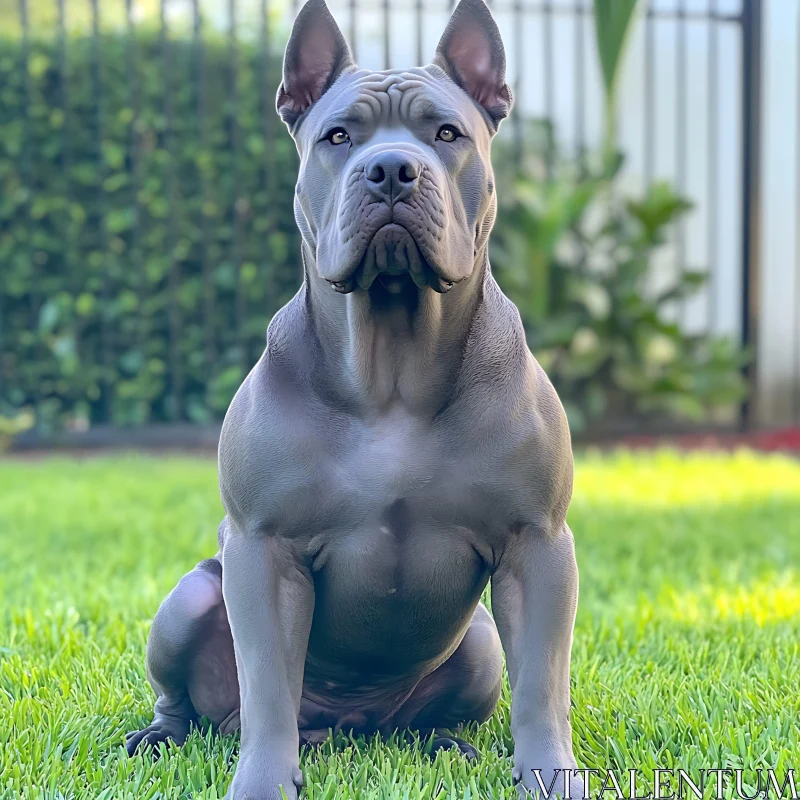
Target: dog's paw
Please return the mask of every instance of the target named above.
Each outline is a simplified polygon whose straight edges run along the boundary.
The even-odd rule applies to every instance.
[[[515,743],[514,766],[512,774],[519,798],[546,800],[568,797],[572,800],[582,800],[584,796],[584,784],[577,767],[567,729],[562,731],[560,742],[552,737],[547,737],[544,742],[521,739]]]
[[[480,758],[480,752],[471,744],[462,739],[452,736],[434,737],[430,751],[432,758],[438,750],[457,750],[463,754],[468,760],[476,760]]]
[[[297,800],[303,784],[303,776],[298,762],[282,764],[246,761],[240,761],[225,800]]]
[[[132,731],[127,734],[125,746],[129,756],[133,756],[137,751],[150,750],[155,758],[160,754],[159,744],[163,742],[180,746],[184,744],[188,736],[191,724],[190,720],[183,720],[176,718],[160,718],[156,717],[151,725],[141,730]]]

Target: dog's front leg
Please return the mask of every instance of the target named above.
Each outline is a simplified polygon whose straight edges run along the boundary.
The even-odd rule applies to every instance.
[[[288,800],[296,800],[302,781],[299,760],[298,714],[302,690],[304,665],[314,606],[314,596],[312,578],[294,558],[285,542],[274,536],[242,534],[230,529],[223,550],[223,593],[234,642],[240,690],[241,738],[240,759],[226,800],[281,800],[281,786]]]
[[[492,608],[505,653],[512,695],[511,724],[515,746],[514,775],[521,796],[565,794],[565,776],[570,781],[568,789],[573,800],[584,797],[582,780],[569,771],[576,769],[571,740],[570,709],[570,656],[578,593],[578,574],[571,530],[564,524],[552,532],[525,528],[508,542],[492,580]],[[542,793],[537,774],[544,785]]]

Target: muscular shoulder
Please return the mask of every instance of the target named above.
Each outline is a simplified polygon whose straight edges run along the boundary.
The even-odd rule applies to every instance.
[[[573,462],[570,432],[563,407],[547,375],[529,352],[524,364],[520,366],[517,379],[502,405],[497,418],[493,439],[503,443],[502,457],[507,496],[508,522],[512,527],[528,526],[545,531],[559,526],[564,522],[572,493],[573,479]]]
[[[483,480],[494,487],[503,504],[507,525],[516,526],[523,525],[544,529],[563,523],[572,494],[573,464],[570,434],[565,412],[551,382],[528,348],[517,308],[498,290],[488,311],[491,317],[475,336],[475,358],[469,369],[464,398],[457,411],[458,426],[473,452],[483,452]]]
[[[526,436],[541,441],[568,442],[569,436],[565,413],[551,382],[528,348],[525,331],[517,308],[503,293],[492,278],[485,286],[485,299],[470,335],[464,359],[464,368],[459,378],[457,389],[459,397],[469,397],[468,405],[488,422],[513,427]]]
[[[523,439],[523,458],[522,473],[527,477],[530,487],[537,487],[538,494],[547,499],[546,508],[551,518],[543,523],[559,526],[565,519],[573,488],[573,457],[570,431],[565,411],[552,383],[538,362],[530,355],[528,398],[533,411],[534,420]]]
[[[219,449],[219,471],[221,495],[227,511],[241,525],[258,525],[272,517],[271,503],[309,482],[309,472],[314,460],[315,439],[307,424],[308,415],[303,405],[309,402],[310,395],[302,390],[303,375],[294,368],[292,341],[298,337],[297,327],[303,324],[290,304],[277,313],[269,327],[265,351],[239,388],[227,411],[221,431]]]

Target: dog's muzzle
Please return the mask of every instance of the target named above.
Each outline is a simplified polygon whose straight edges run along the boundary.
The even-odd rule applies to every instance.
[[[425,257],[422,249],[410,229],[421,229],[426,226],[416,219],[424,214],[424,203],[420,202],[421,180],[426,166],[412,151],[401,150],[383,150],[373,154],[364,164],[361,191],[366,192],[372,204],[377,204],[382,208],[379,217],[384,221],[373,234],[356,269],[347,279],[329,282],[335,291],[345,294],[359,289],[368,290],[378,276],[382,276],[382,283],[387,284],[386,276],[399,276],[408,274],[418,288],[429,287],[440,293],[448,292],[453,286],[453,282],[440,277]]]
[[[380,228],[369,243],[358,267],[351,277],[343,281],[332,281],[331,285],[336,292],[349,293],[356,289],[369,290],[378,276],[389,276],[394,277],[408,274],[415,285],[420,289],[429,287],[440,293],[447,293],[455,284],[438,276],[428,263],[411,233],[402,225],[392,222]]]

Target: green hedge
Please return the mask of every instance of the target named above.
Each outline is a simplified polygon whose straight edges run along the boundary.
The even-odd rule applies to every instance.
[[[78,421],[136,424],[148,421],[221,418],[235,390],[263,348],[265,329],[272,314],[294,294],[302,277],[292,207],[297,152],[272,108],[280,66],[274,58],[266,66],[258,46],[241,42],[232,56],[224,39],[206,39],[200,52],[190,40],[161,41],[158,31],[141,31],[133,38],[120,34],[68,38],[65,60],[55,40],[31,41],[26,54],[19,39],[0,41],[0,408],[31,406],[41,426],[48,427]]]
[[[245,375],[262,351],[268,319],[297,291],[302,275],[292,198],[297,166],[296,149],[273,109],[280,61],[265,61],[257,44],[242,42],[233,53],[224,39],[207,38],[199,51],[191,39],[162,40],[158,31],[139,30],[135,38],[110,33],[95,39],[69,36],[65,60],[56,41],[32,41],[26,54],[19,39],[0,40],[0,419],[10,409],[31,408],[40,428],[103,422],[125,425],[164,421],[220,419]],[[493,242],[493,266],[503,287],[519,305],[530,343],[561,393],[576,432],[613,417],[644,422],[669,418],[731,421],[747,389],[740,372],[745,357],[736,343],[711,336],[690,336],[662,313],[666,305],[684,300],[704,285],[705,272],[685,271],[659,296],[647,295],[652,256],[690,205],[663,185],[652,186],[642,198],[626,198],[611,190],[619,160],[590,169],[555,154],[555,135],[546,124],[524,129],[527,157],[522,165],[508,136],[494,152],[503,205]],[[591,253],[610,254],[613,264],[601,273],[591,267]],[[544,154],[556,179],[535,181]]]

